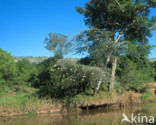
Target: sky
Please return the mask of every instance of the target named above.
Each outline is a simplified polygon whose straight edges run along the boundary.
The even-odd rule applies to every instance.
[[[52,56],[52,53],[47,50],[46,50],[44,42],[43,42],[45,38],[48,34],[50,32],[62,33],[71,37],[73,37],[81,31],[87,28],[84,23],[84,17],[75,11],[75,6],[84,6],[84,4],[89,0],[0,0],[0,48],[8,52],[13,56]],[[153,36],[150,40],[150,44],[152,44],[156,45],[156,32],[152,32]],[[154,58],[156,58],[156,49],[153,49],[149,57]],[[152,9],[151,11],[151,15],[155,15],[156,17],[156,9]],[[69,55],[67,56],[77,57],[81,55],[79,55]]]

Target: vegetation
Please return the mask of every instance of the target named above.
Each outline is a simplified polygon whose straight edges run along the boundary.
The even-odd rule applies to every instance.
[[[8,85],[12,85],[17,83],[16,77],[17,75],[17,70],[16,65],[14,61],[14,59],[10,54],[6,52],[1,49],[0,50],[0,84],[1,86],[5,85],[3,86]]]
[[[98,89],[98,85],[97,83],[101,80],[105,86],[107,85],[108,81],[108,73],[99,68],[95,67],[88,66],[82,65],[78,63],[74,60],[70,60],[64,59],[54,60],[54,58],[52,58],[48,60],[50,63],[50,65],[48,65],[44,66],[44,71],[39,74],[39,79],[41,79],[40,83],[39,82],[41,89],[41,93],[48,95],[52,97],[61,97],[72,96],[76,95],[80,93],[88,93],[86,92],[93,89],[93,95],[95,94],[95,90]],[[42,83],[44,83],[45,84],[40,84]]]
[[[142,59],[142,62],[135,62],[127,58],[122,58],[124,59],[121,59],[120,63],[117,69],[117,73],[118,81],[120,84],[120,85],[124,87],[124,89],[129,90],[133,90],[137,92],[141,92],[148,88],[148,85],[144,84],[146,83],[155,81],[154,80],[154,72],[155,74],[154,68],[152,68],[148,60],[144,60],[144,63]]]
[[[155,0],[145,0],[145,2],[138,0],[119,0],[121,1],[113,0],[99,0],[101,1],[94,0],[90,0],[84,8],[76,8],[79,13],[83,14],[85,18],[85,22],[89,29],[82,32],[74,39],[78,44],[76,45],[78,53],[87,52],[89,56],[79,59],[65,59],[62,57],[71,50],[73,41],[69,41],[67,36],[57,33],[50,33],[44,42],[47,49],[53,52],[54,56],[49,58],[40,59],[37,63],[32,62],[26,59],[20,59],[17,61],[8,53],[1,49],[0,50],[0,109],[13,108],[32,113],[35,109],[35,106],[38,110],[41,104],[48,104],[47,100],[61,100],[66,102],[71,101],[73,102],[84,101],[84,102],[93,100],[95,101],[105,99],[115,99],[113,96],[119,97],[121,95],[132,91],[135,93],[143,94],[142,99],[146,99],[152,95],[148,90],[148,82],[152,82],[156,81],[156,61],[151,62],[148,60],[148,56],[152,47],[149,43],[148,39],[151,35],[152,30],[156,29],[156,17],[149,17],[149,8],[155,8],[156,4]],[[52,104],[52,101],[49,102]]]
[[[62,34],[58,33],[49,33],[48,38],[47,36],[44,42],[46,44],[46,48],[50,51],[51,51],[55,54],[53,55],[58,55],[62,56],[68,53],[69,50],[71,46],[71,44],[68,40],[68,37]]]
[[[143,1],[137,0],[120,0],[122,1],[114,0],[109,1],[105,0],[98,1],[96,0],[90,0],[84,8],[76,7],[77,11],[85,17],[85,24],[89,26],[89,29],[83,32],[77,37],[77,41],[78,41],[84,45],[79,47],[79,52],[88,51],[91,57],[95,60],[99,62],[104,61],[105,67],[109,62],[112,68],[110,82],[110,91],[113,91],[115,83],[115,75],[118,61],[122,56],[126,56],[130,57],[135,55],[139,57],[136,58],[140,58],[148,55],[150,47],[148,43],[148,39],[151,35],[151,31],[156,29],[156,17],[149,18],[150,8],[156,8],[156,2],[153,0],[147,0]]]

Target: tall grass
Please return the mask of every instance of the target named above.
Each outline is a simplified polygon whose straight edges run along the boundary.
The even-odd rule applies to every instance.
[[[25,114],[35,114],[35,112],[41,111],[46,104],[53,104],[53,102],[46,99],[41,99],[37,96],[35,94],[37,90],[36,90],[33,88],[20,86],[18,87],[16,86],[15,88],[15,86],[11,88],[8,87],[0,88],[0,115],[5,114],[14,113],[14,114],[18,113]]]

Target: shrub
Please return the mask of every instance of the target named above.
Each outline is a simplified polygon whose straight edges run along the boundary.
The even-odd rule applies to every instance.
[[[122,87],[123,87],[127,90],[133,90],[138,91],[140,92],[145,91],[146,87],[147,88],[145,83],[153,81],[153,70],[149,64],[146,64],[142,65],[138,63],[136,63],[128,59],[123,61],[125,62],[123,63],[121,63],[117,73],[119,78],[119,81]]]
[[[4,51],[0,48],[0,85],[12,85],[17,83],[17,79],[16,78],[17,74],[17,70],[15,62],[13,57],[8,53]]]
[[[156,80],[156,61],[155,61],[151,63],[151,65],[154,71],[153,75],[154,77],[155,82]]]
[[[30,81],[29,83],[32,73],[35,71],[33,70],[34,68],[35,63],[34,65],[26,59],[23,59],[21,60],[16,63],[18,72],[17,75],[18,73],[17,79],[18,77],[18,84],[29,85],[30,85]]]
[[[49,63],[46,68],[39,76],[40,80],[41,90],[42,96],[45,95],[43,96],[47,95],[53,97],[58,97],[73,96],[80,93],[84,92],[84,93],[94,88],[97,86],[97,82],[101,79],[102,81],[106,83],[108,80],[107,73],[103,70],[99,68],[95,67],[85,66],[86,65],[77,64],[77,61],[73,60],[63,59],[57,60],[53,60],[55,59],[51,58],[51,62],[50,66]]]

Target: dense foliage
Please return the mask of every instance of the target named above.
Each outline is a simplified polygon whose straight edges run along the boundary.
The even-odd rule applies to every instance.
[[[28,60],[24,59],[17,62],[15,62],[14,58],[9,54],[1,49],[0,54],[1,59],[0,62],[0,72],[1,70],[0,79],[0,86],[9,85],[9,86],[18,85],[31,86],[40,89],[39,94],[41,96],[47,96],[51,97],[60,98],[68,96],[73,96],[81,93],[89,95],[94,95],[96,91],[108,91],[109,89],[108,85],[109,82],[110,72],[109,68],[105,68],[105,69],[97,67],[98,66],[92,64],[92,60],[88,58],[84,58],[79,60],[77,59],[62,59],[62,56],[55,56],[45,60],[38,64],[31,64]],[[139,92],[142,92],[146,87],[145,83],[150,82],[156,80],[156,62],[150,62],[146,58],[139,60],[139,58],[124,57],[124,55],[120,60],[118,65],[117,72],[117,80],[119,89],[132,90]],[[101,81],[101,84],[98,83]]]
[[[52,97],[58,97],[73,96],[80,93],[86,93],[94,90],[94,87],[96,87],[99,80],[102,79],[105,87],[105,89],[108,81],[108,73],[104,72],[102,69],[95,67],[88,66],[82,65],[77,63],[77,60],[68,59],[70,60],[60,59],[56,59],[55,57],[53,58],[49,58],[49,59],[44,61],[43,64],[44,70],[40,73],[38,77],[41,80],[35,85],[41,88],[41,90],[40,92],[42,96],[44,95],[48,95]],[[89,94],[93,94],[93,91],[92,93]]]
[[[152,62],[151,61],[151,65],[154,70],[154,79],[156,82],[156,61]]]
[[[38,72],[39,72],[37,68],[38,68],[37,65],[38,64],[32,63],[26,59],[21,59],[23,60],[19,60],[16,64],[18,73],[17,72],[18,78],[18,84],[26,85],[31,86],[32,82],[32,80],[36,79],[35,78],[34,76],[36,75],[37,77]]]
[[[17,74],[17,70],[15,62],[13,57],[8,53],[4,51],[0,48],[0,85],[9,85],[16,84],[17,82],[16,78]]]
[[[140,92],[146,87],[147,87],[146,83],[151,82],[155,81],[154,80],[154,72],[155,74],[154,68],[152,68],[148,60],[142,60],[142,62],[135,62],[131,60],[128,58],[123,58],[123,60],[122,58],[118,67],[117,72],[118,80],[121,86],[126,90],[133,90],[139,92]]]
[[[54,56],[38,63],[32,63],[25,59],[19,60],[16,62],[12,56],[0,48],[0,86],[8,86],[19,85],[35,87],[39,89],[39,96],[46,96],[56,98],[61,98],[69,96],[71,97],[81,93],[87,95],[95,95],[99,91],[113,91],[115,86],[120,89],[121,88],[126,91],[133,90],[137,92],[142,92],[146,87],[146,83],[156,80],[156,62],[151,62],[147,59],[151,49],[148,38],[151,37],[151,31],[156,29],[156,16],[150,17],[150,8],[156,8],[156,1],[154,0],[90,0],[83,8],[77,7],[77,11],[85,17],[85,23],[89,28],[78,35],[74,39],[77,43],[75,47],[78,53],[85,52],[83,53],[90,55],[78,60],[74,59],[63,59],[63,56],[68,53],[72,45],[67,36],[59,33],[50,33],[44,42],[47,49],[53,52]]]
[[[67,54],[71,46],[71,42],[69,42],[68,37],[63,34],[57,33],[49,33],[44,42],[46,45],[45,47],[50,51],[52,51],[54,55],[59,55],[63,57],[63,55]]]
[[[151,31],[156,29],[156,17],[154,16],[150,17],[150,8],[156,8],[156,4],[155,0],[112,0],[89,0],[84,7],[76,7],[77,11],[84,16],[84,22],[89,28],[78,35],[76,41],[78,41],[78,52],[88,52],[90,57],[94,60],[97,66],[105,66],[109,63],[111,64],[112,74],[110,80],[110,91],[113,91],[115,83],[115,75],[118,63],[118,62],[122,56],[139,56],[139,58],[143,56],[147,56],[147,53],[149,53],[149,43],[148,38],[151,37]]]
[[[8,53],[1,49],[0,50],[0,85],[12,86],[13,85],[21,85],[32,86],[30,85],[34,82],[31,82],[36,78],[32,78],[34,77],[32,76],[36,74],[37,77],[38,71],[37,64],[33,64],[26,59],[18,60],[20,61],[16,62],[15,61],[14,57],[13,57]]]

